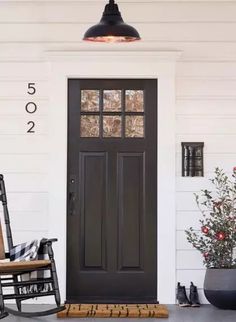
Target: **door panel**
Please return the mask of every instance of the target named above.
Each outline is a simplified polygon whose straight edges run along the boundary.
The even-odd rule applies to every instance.
[[[144,170],[143,172],[144,164],[144,157],[143,153],[118,153],[118,196],[119,200],[118,205],[118,217],[119,221],[118,230],[119,236],[118,240],[119,254],[119,270],[143,270],[143,225],[145,209],[144,208]]]
[[[68,83],[68,201],[67,228],[67,302],[155,302],[157,298],[157,247],[156,243],[157,221],[157,110],[157,81],[141,79],[70,79]]]
[[[80,203],[81,228],[80,235],[80,246],[81,270],[91,269],[102,270],[106,270],[106,265],[105,261],[106,251],[105,243],[106,237],[106,233],[103,224],[105,221],[105,212],[106,194],[107,186],[106,188],[107,158],[107,153],[103,152],[96,153],[92,152],[80,152],[80,159],[81,173],[80,178],[81,182],[80,187],[81,187],[80,196],[81,196]]]

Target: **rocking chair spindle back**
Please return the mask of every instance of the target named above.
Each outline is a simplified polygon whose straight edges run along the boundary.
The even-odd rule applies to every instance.
[[[7,199],[5,185],[3,175],[0,175],[0,201],[2,201],[4,218],[6,229],[6,233],[8,246],[8,250],[12,249],[13,247],[13,242],[11,229],[10,225],[10,221],[8,209],[7,204]]]

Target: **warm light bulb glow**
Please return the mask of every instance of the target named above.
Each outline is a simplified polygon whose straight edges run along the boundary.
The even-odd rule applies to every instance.
[[[84,39],[85,41],[98,42],[114,43],[119,42],[130,42],[135,41],[140,39],[133,37],[111,36],[101,36],[99,37],[89,37]]]

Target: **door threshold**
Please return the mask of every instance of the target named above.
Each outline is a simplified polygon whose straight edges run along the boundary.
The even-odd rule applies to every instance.
[[[98,297],[96,298],[90,298],[92,297],[87,298],[83,297],[78,297],[80,298],[74,298],[66,301],[65,303],[68,304],[88,303],[101,304],[159,304],[159,302],[157,299],[149,298],[127,298],[129,297],[121,298],[110,298],[102,299]]]

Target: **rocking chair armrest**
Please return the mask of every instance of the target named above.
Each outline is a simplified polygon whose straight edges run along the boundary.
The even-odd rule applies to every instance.
[[[49,239],[43,238],[40,242],[40,244],[44,245],[47,244],[53,244],[51,243],[56,242],[59,240],[57,238],[53,238]]]
[[[57,241],[57,239],[55,238],[49,239],[43,238],[41,241],[40,245],[43,247],[46,246],[47,248],[47,253],[51,262],[54,262],[54,254],[52,246],[52,243]]]

